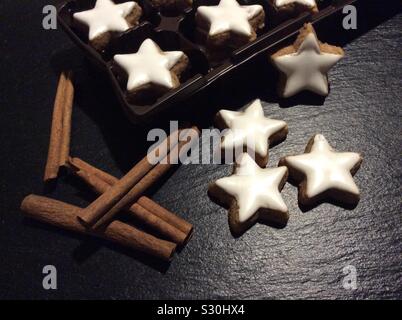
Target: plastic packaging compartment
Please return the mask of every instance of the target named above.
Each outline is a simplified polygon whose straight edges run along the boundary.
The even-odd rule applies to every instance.
[[[90,61],[107,75],[117,96],[120,103],[127,115],[133,122],[150,121],[160,112],[167,109],[175,104],[188,98],[195,93],[203,89],[224,75],[228,76],[232,70],[257,55],[269,50],[295,35],[305,22],[310,22],[314,24],[341,11],[345,5],[352,4],[359,0],[326,0],[318,2],[320,12],[313,15],[305,13],[276,25],[272,24],[271,14],[268,4],[268,0],[237,0],[242,4],[262,4],[266,13],[266,23],[264,29],[257,33],[256,40],[238,49],[234,50],[230,56],[223,60],[213,64],[208,61],[205,49],[202,45],[196,42],[194,32],[195,28],[194,17],[197,7],[201,5],[216,5],[219,0],[194,0],[193,6],[176,15],[169,12],[169,16],[165,16],[155,10],[147,0],[141,0],[137,1],[143,9],[143,15],[138,26],[132,28],[115,38],[103,52],[99,53],[87,43],[87,36],[74,27],[73,13],[93,8],[96,0],[74,0],[61,5],[58,11],[58,18],[61,26],[77,46],[81,48]],[[178,88],[171,90],[159,98],[151,105],[135,105],[128,102],[126,98],[124,85],[117,78],[113,72],[112,61],[114,54],[136,52],[145,38],[151,38],[164,50],[182,50],[188,55],[190,62],[190,68],[185,73]],[[117,3],[125,2],[129,0],[113,0]]]

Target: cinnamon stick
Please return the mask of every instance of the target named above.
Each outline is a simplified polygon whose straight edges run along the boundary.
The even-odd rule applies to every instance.
[[[182,246],[188,241],[190,234],[186,234],[180,230],[173,226],[168,223],[154,214],[146,208],[136,203],[126,210],[126,211],[150,227],[157,231],[164,236],[169,240],[174,242]],[[82,170],[79,170],[74,172],[74,173],[90,186],[95,192],[100,194],[107,191],[111,186],[97,176]]]
[[[176,228],[180,230],[186,234],[187,238],[185,242],[187,242],[191,236],[193,231],[193,225],[185,220],[176,215],[158,204],[146,196],[141,196],[137,201],[138,204],[154,214],[156,216],[165,221]],[[69,159],[69,162],[78,172],[83,171],[96,176],[105,182],[110,186],[116,183],[118,180],[117,178],[95,167],[81,159],[76,157]],[[101,190],[94,185],[90,181],[82,177],[89,185],[95,188],[95,192],[99,193],[103,193],[105,191]]]
[[[78,207],[59,201],[45,197],[34,195],[29,195],[23,201],[21,205],[21,209],[27,216],[58,227],[81,233],[94,235],[151,255],[167,261],[170,261],[175,251],[176,245],[168,241],[162,240],[155,237],[122,222],[116,220],[112,222],[104,228],[97,230],[88,230],[75,218],[81,214],[82,209]]]
[[[57,177],[60,165],[64,165],[68,158],[70,139],[71,117],[73,96],[74,92],[72,82],[71,83],[72,76],[72,72],[62,72],[59,79],[54,105],[48,153],[44,176],[44,181],[48,181]]]
[[[172,164],[176,163],[182,152],[183,147],[187,145],[189,141],[180,141],[162,161],[151,170],[135,185],[112,207],[103,215],[97,217],[91,221],[93,228],[98,228],[107,223],[110,222],[117,213],[126,207],[137,201],[140,196],[154,183],[171,168]],[[182,130],[190,134],[189,138],[194,142],[194,132],[199,137],[199,132],[198,128],[194,127],[191,130]],[[88,219],[84,220],[88,222]]]
[[[95,175],[110,185],[114,185],[119,179],[106,172],[105,172],[98,168],[93,166],[85,161],[77,157],[70,157],[69,160],[69,164],[73,166],[75,169],[85,171],[91,174],[91,175]]]
[[[193,225],[185,220],[174,214],[149,198],[145,196],[141,196],[137,201],[138,204],[147,209],[153,212],[153,214],[164,220],[168,223],[174,226],[186,234],[188,238],[186,241],[187,243],[190,237],[191,238],[193,231]]]
[[[73,72],[69,71],[66,76],[65,89],[65,93],[63,107],[62,130],[61,145],[60,149],[59,166],[65,166],[68,162],[70,150],[71,125],[74,91],[74,87],[72,81],[72,73]]]
[[[92,226],[108,211],[119,201],[122,199],[125,194],[153,168],[156,166],[156,163],[150,163],[148,157],[146,156],[129,171],[122,179],[118,180],[115,184],[102,194],[85,209],[84,207],[80,220],[88,226]],[[159,156],[162,158],[168,154],[169,150],[178,140],[170,138],[179,133],[177,131],[163,141],[159,150]]]
[[[66,78],[66,74],[64,72],[60,74],[57,90],[54,105],[52,120],[50,137],[48,153],[47,161],[44,176],[44,180],[47,181],[53,179],[57,177],[59,167],[60,145],[60,138],[62,134],[62,129],[63,103],[64,99]]]

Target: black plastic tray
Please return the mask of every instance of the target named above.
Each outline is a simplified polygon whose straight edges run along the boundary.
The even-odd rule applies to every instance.
[[[342,11],[344,6],[358,2],[358,0],[332,0],[317,1],[320,11],[316,14],[305,13],[278,24],[273,24],[267,0],[238,0],[242,4],[263,4],[266,14],[266,26],[258,35],[256,40],[236,50],[227,58],[217,63],[209,62],[203,46],[194,41],[193,32],[195,27],[194,16],[197,7],[201,5],[212,5],[217,4],[219,0],[194,0],[193,6],[176,15],[166,16],[154,9],[147,0],[137,0],[143,9],[143,16],[139,25],[129,30],[112,40],[110,44],[103,52],[99,53],[88,44],[86,36],[74,27],[72,17],[73,13],[89,9],[94,6],[96,0],[74,0],[61,5],[58,11],[58,20],[64,30],[78,47],[82,49],[85,54],[95,66],[107,75],[122,107],[132,122],[152,121],[155,116],[171,107],[175,104],[185,100],[197,92],[208,87],[212,83],[224,75],[229,75],[232,70],[256,56],[276,47],[297,33],[304,23],[309,22],[315,24]],[[114,54],[136,52],[145,38],[151,38],[164,50],[182,50],[188,55],[191,66],[185,75],[180,86],[168,92],[159,98],[151,105],[135,105],[127,101],[125,91],[112,71],[112,59]],[[125,2],[129,0],[115,0],[116,3]]]

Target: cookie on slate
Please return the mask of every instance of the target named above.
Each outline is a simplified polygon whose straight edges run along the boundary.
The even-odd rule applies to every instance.
[[[240,112],[227,110],[220,110],[215,117],[215,124],[221,129],[230,129],[222,136],[221,145],[221,154],[224,155],[229,151],[246,152],[250,152],[253,157],[260,166],[265,167],[268,162],[269,153],[268,152],[269,146],[278,143],[286,138],[288,131],[288,127],[286,122],[265,117],[263,108],[259,99],[255,99],[245,110]]]
[[[149,0],[149,1],[153,7],[160,11],[164,12],[173,13],[177,13],[175,14],[182,12],[186,9],[191,7],[193,2],[192,0]]]
[[[301,29],[298,37],[293,45],[283,48],[270,57],[273,64],[280,72],[280,79],[278,89],[278,93],[281,97],[288,98],[302,91],[307,90],[322,96],[327,96],[329,92],[328,78],[327,73],[337,62],[343,58],[344,52],[342,48],[323,43],[319,41],[312,25],[308,23]]]
[[[263,28],[265,24],[265,13],[262,5],[241,5],[235,0],[221,0],[218,6],[201,6],[197,8],[196,17],[197,31],[203,41],[211,52],[225,50],[229,48],[237,48],[256,39],[256,31]]]
[[[189,63],[188,57],[181,51],[162,51],[156,43],[150,39],[146,39],[141,45],[137,53],[127,54],[119,54],[114,56],[114,68],[119,78],[123,78],[126,84],[127,97],[130,102],[137,103],[154,99],[162,95],[168,91],[180,85],[179,77],[187,67]]]
[[[87,32],[89,42],[96,50],[101,51],[108,45],[112,37],[127,30],[132,27],[137,25],[142,14],[142,10],[138,3],[131,1],[116,4],[110,0],[97,0],[94,8],[86,11],[78,12],[74,13],[73,16],[74,21],[77,27],[84,30]]]
[[[228,177],[221,178],[210,184],[208,192],[211,198],[225,207],[229,208],[229,226],[233,235],[241,235],[258,220],[276,225],[281,227],[285,226],[288,220],[288,209],[282,198],[280,193],[287,179],[288,171],[286,167],[268,168],[260,168],[248,154],[244,153],[238,160],[232,175]]]
[[[308,206],[316,205],[326,200],[335,200],[337,204],[356,205],[360,198],[360,192],[354,181],[353,176],[360,167],[362,160],[361,154],[349,152],[335,152],[322,134],[317,134],[312,137],[308,143],[304,154],[293,156],[286,156],[279,161],[280,166],[286,166],[289,170],[289,177],[298,184],[299,192],[299,201],[301,205]]]

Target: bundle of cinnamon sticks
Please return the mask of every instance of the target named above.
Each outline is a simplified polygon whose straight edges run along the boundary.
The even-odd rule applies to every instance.
[[[169,261],[178,247],[183,247],[191,238],[194,226],[166,209],[143,194],[154,184],[175,164],[187,145],[197,140],[199,132],[196,127],[181,129],[174,133],[161,143],[157,151],[159,161],[151,161],[148,154],[125,175],[119,179],[93,166],[77,157],[73,157],[69,155],[72,110],[74,90],[71,71],[60,75],[54,106],[48,156],[45,170],[44,181],[57,178],[60,166],[68,167],[72,173],[83,180],[99,197],[85,208],[81,208],[56,200],[41,196],[29,195],[22,201],[21,209],[27,216],[62,228],[103,238],[160,258]],[[154,231],[156,235],[149,234],[127,223],[122,222],[116,219],[116,214],[124,212],[142,223]],[[179,136],[186,136],[186,140],[180,142]]]

